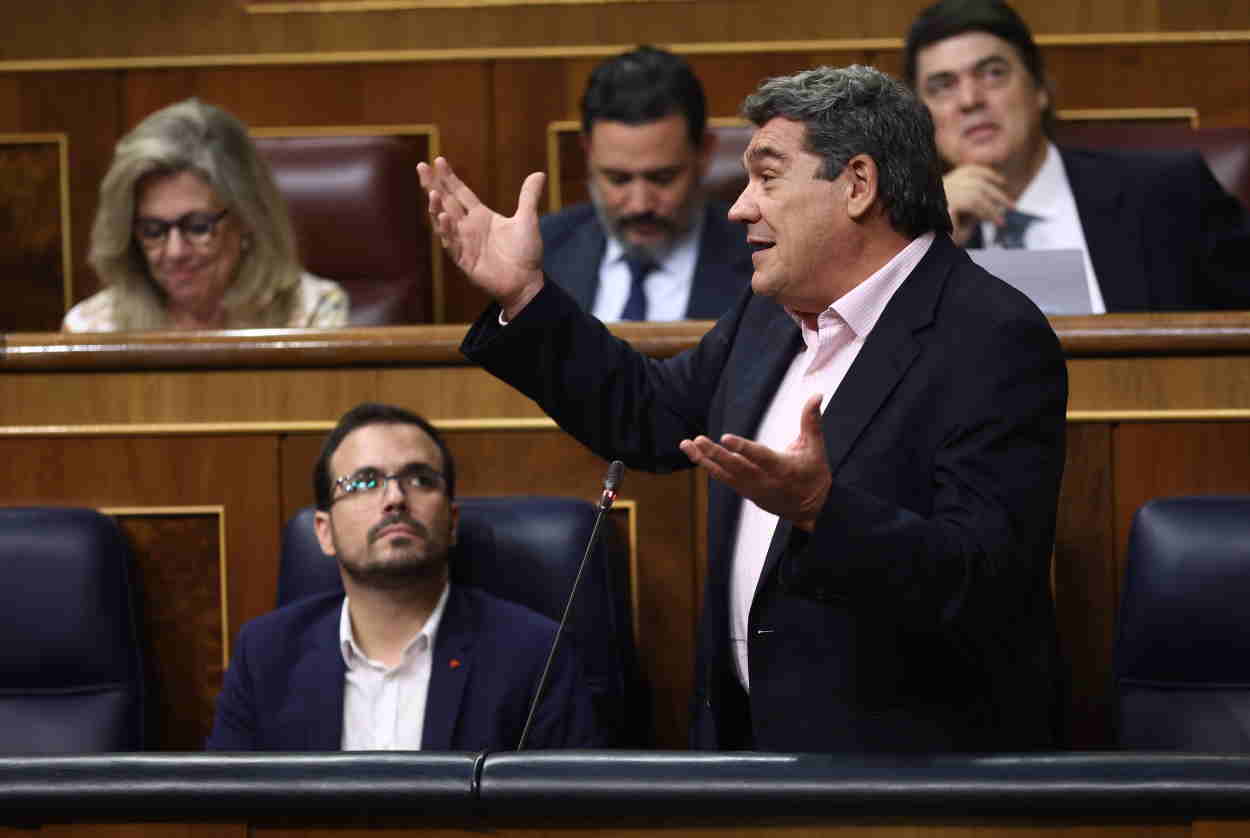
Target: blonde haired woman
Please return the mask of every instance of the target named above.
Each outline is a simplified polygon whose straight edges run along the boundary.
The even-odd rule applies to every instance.
[[[297,258],[295,239],[286,208],[269,171],[238,119],[221,109],[190,98],[149,115],[117,144],[112,164],[101,185],[99,203],[91,234],[88,260],[101,279],[103,290],[73,307],[62,321],[65,331],[109,331],[149,329],[209,329],[342,326],[347,322],[348,298],[339,284],[304,272]]]

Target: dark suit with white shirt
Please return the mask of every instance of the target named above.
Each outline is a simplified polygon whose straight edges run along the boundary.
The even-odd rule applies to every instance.
[[[1198,152],[1059,149],[1075,201],[1089,254],[1107,312],[1250,309],[1250,229],[1242,204],[1220,186]],[[983,247],[979,227],[967,247]]]
[[[709,201],[705,208],[696,264],[685,319],[716,319],[729,308],[749,283],[753,269],[744,225],[727,219],[728,207],[721,202]],[[599,286],[600,269],[608,240],[591,203],[580,203],[540,219],[540,229],[544,247],[543,268],[548,278],[565,289],[585,311],[593,311]]]
[[[210,750],[333,751],[341,749],[346,668],[340,644],[339,626],[344,594],[339,591],[304,598],[244,624],[216,706],[215,721],[205,746]],[[422,733],[422,750],[493,751],[516,749],[555,631],[555,623],[544,616],[471,587],[452,584],[435,639]],[[605,736],[594,718],[590,695],[578,658],[563,637],[526,743],[529,748],[600,747]]]

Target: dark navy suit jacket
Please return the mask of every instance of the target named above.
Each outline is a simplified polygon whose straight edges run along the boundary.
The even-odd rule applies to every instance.
[[[335,592],[304,599],[245,623],[218,699],[213,728],[205,746],[211,750],[333,751],[341,748],[345,673],[338,632],[343,593]],[[473,588],[453,584],[437,634],[422,737],[422,750],[486,751],[515,749],[555,631],[552,620]],[[577,656],[567,648],[564,636],[526,743],[529,748],[599,747],[603,742]]]
[[[822,416],[827,456],[834,482],[812,535],[779,522],[749,614],[750,712],[734,674],[727,632],[730,571],[740,497],[716,480],[709,487],[707,583],[700,632],[692,737],[695,747],[837,752],[1016,750],[1052,746],[1056,724],[1056,634],[1048,574],[1064,454],[1067,378],[1063,354],[1048,321],[1026,297],[976,266],[942,234],[892,298]],[[550,283],[504,328],[494,305],[470,328],[461,351],[538,402],[564,428],[605,458],[619,458],[632,468],[664,471],[691,466],[677,443],[698,434],[751,436],[802,342],[796,324],[774,301],[746,292],[693,349],[663,361],[642,356],[585,313]]]
[[[1250,309],[1250,231],[1242,204],[1219,185],[1199,153],[1064,149],[1060,152],[1074,196],[1092,264],[1108,312]],[[979,233],[967,246],[981,247]]]
[[[753,269],[744,225],[727,220],[727,207],[721,202],[709,201],[706,208],[690,296],[685,315],[686,319],[716,319],[730,307],[750,281]],[[541,219],[540,226],[544,248],[543,267],[548,278],[560,285],[588,312],[593,309],[599,282],[599,272],[606,245],[606,237],[591,203],[581,203]]]

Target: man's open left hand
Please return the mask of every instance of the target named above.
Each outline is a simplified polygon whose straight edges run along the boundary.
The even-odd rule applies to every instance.
[[[801,418],[799,435],[783,452],[732,434],[723,435],[719,444],[705,436],[681,441],[680,447],[693,463],[763,509],[792,522],[801,529],[812,531],[829,492],[832,480],[826,456],[820,412],[821,395],[814,395],[805,404]]]

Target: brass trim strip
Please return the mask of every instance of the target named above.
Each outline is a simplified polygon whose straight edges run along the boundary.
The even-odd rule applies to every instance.
[[[360,12],[464,8],[531,6],[542,5],[595,5],[629,3],[680,2],[693,2],[693,0],[301,0],[290,2],[252,2],[244,4],[243,9],[248,14],[362,13]]]
[[[252,136],[264,138],[363,136],[425,137],[428,160],[433,161],[441,152],[440,132],[437,124],[425,123],[408,124],[380,124],[313,126],[286,126],[254,127],[249,129]],[[442,251],[439,239],[431,224],[430,239],[431,323],[442,324],[446,319],[446,291],[444,285]],[[423,212],[423,205],[418,206],[418,216]],[[418,186],[418,195],[423,191]]]
[[[163,436],[192,436],[196,435],[237,436],[264,434],[292,434],[325,433],[333,429],[335,420],[299,421],[179,423],[129,423],[66,425],[33,425],[0,427],[0,438],[52,437]],[[1250,408],[1198,408],[1194,409],[1106,410],[1075,410],[1067,412],[1067,422],[1074,423],[1170,421],[1213,421],[1250,420]],[[558,425],[547,417],[508,417],[480,419],[456,418],[431,419],[432,424],[441,431],[488,432],[492,431],[513,432],[558,430]]]
[[[66,134],[58,132],[30,133],[0,133],[0,144],[27,145],[50,144],[66,138]]]
[[[249,133],[256,137],[271,138],[323,137],[356,136],[428,136],[437,132],[437,125],[425,123],[407,124],[318,125],[308,126],[274,126],[249,128]]]
[[[318,52],[174,55],[127,58],[121,57],[0,60],[0,72],[38,72],[199,67],[393,63],[478,60],[604,58],[632,48],[635,44],[459,48],[392,50],[349,50]],[[784,41],[701,42],[661,44],[668,50],[687,55],[721,55],[882,51],[902,50],[902,40],[897,37]],[[1041,35],[1035,39],[1041,46],[1145,46],[1250,43],[1250,30],[1223,31],[1113,33]]]
[[[203,515],[220,514],[224,512],[224,507],[220,505],[188,505],[186,506],[126,506],[102,508],[98,509],[102,514],[111,515],[124,515],[134,517],[170,517],[180,515]]]
[[[58,144],[60,175],[59,179],[62,243],[63,297],[64,306],[67,313],[74,303],[72,245],[70,204],[71,200],[70,185],[69,138],[67,134],[62,134]]]
[[[431,223],[431,274],[433,286],[432,293],[432,315],[435,323],[445,323],[447,318],[446,311],[446,295],[441,242]],[[429,158],[427,162],[432,163],[434,159],[441,155],[441,136],[439,128],[436,124],[429,125],[430,133],[428,138]]]
[[[64,312],[67,312],[74,302],[73,285],[73,269],[70,204],[71,200],[69,177],[69,135],[63,132],[49,133],[0,133],[0,145],[36,145],[53,144],[57,145],[58,161],[58,189],[61,232],[61,260],[63,276],[62,283]]]
[[[1250,420],[1250,409],[1242,408],[1229,408],[1225,409],[1169,409],[1147,410],[1089,410],[1069,411],[1066,418],[1069,423],[1145,422],[1208,421]]]
[[[617,498],[612,508],[612,512],[624,512],[628,555],[628,571],[630,588],[631,626],[635,648],[639,647],[641,637],[639,612],[640,608],[637,533],[638,516],[637,501]]]
[[[332,430],[337,422],[333,420],[312,420],[306,421],[175,423],[117,423],[107,424],[0,426],[0,438],[44,437],[161,436],[219,435],[237,436],[259,434],[292,433],[324,433]],[[545,417],[516,417],[492,419],[431,419],[432,424],[441,431],[509,431],[554,430],[558,428],[554,421]]]
[[[226,517],[224,506],[218,519],[220,553],[221,557],[220,583],[222,638],[222,659],[223,673],[228,669],[230,658],[229,604],[227,578],[228,563],[225,559],[228,555]]]
[[[218,521],[219,541],[219,593],[221,608],[222,661],[223,671],[229,666],[229,650],[230,638],[228,612],[227,559],[228,552],[226,542],[225,507],[221,505],[187,505],[189,506],[121,507],[102,507],[97,510],[103,514],[115,517],[162,517],[215,515]]]
[[[1136,33],[1130,32],[1054,34],[1038,36],[1036,40],[1038,44],[1045,46],[1096,46],[1119,45],[1153,45],[1235,43],[1250,41],[1250,30],[1233,30],[1157,31]]]
[[[1138,120],[1142,121],[1159,120],[1187,120],[1191,128],[1197,130],[1200,122],[1198,109],[1193,107],[1149,107],[1145,108],[1099,108],[1077,109],[1060,109],[1056,111],[1057,118],[1066,121]]]
[[[563,206],[561,189],[562,181],[562,171],[560,163],[559,146],[560,135],[564,133],[579,132],[581,126],[578,120],[557,120],[548,123],[547,130],[548,189],[549,213],[559,212]]]

